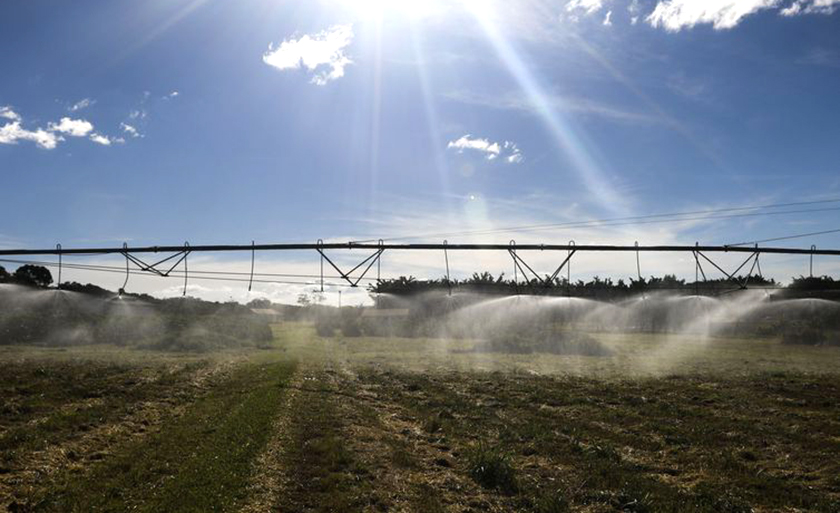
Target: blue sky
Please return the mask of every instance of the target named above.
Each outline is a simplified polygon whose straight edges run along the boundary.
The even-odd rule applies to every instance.
[[[430,0],[419,7],[406,0],[259,1],[181,0],[56,2],[31,0],[6,2],[0,8],[0,176],[0,245],[7,247],[78,246],[131,244],[289,242],[411,236],[662,213],[840,198],[840,13],[840,1],[830,0],[570,0]],[[450,236],[449,240],[644,243],[727,243],[839,228],[838,202],[809,207],[823,212],[648,224]],[[393,271],[440,274],[420,256],[392,261]],[[840,235],[829,235],[786,242],[795,246],[840,246]],[[625,275],[624,265],[602,261],[580,272]],[[476,257],[458,268],[508,266],[490,257]],[[285,261],[286,268],[302,269],[316,260],[303,255]],[[779,262],[779,273],[787,277],[800,263]],[[205,264],[238,265],[230,256]]]

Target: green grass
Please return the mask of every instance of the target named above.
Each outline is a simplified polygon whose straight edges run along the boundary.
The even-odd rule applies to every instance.
[[[449,508],[550,513],[570,511],[840,511],[840,439],[837,420],[840,416],[840,348],[784,346],[776,340],[700,339],[687,336],[591,334],[612,350],[608,357],[479,354],[468,351],[477,341],[355,337],[319,337],[310,323],[287,323],[274,326],[275,345],[263,351],[178,356],[109,347],[91,347],[68,350],[0,347],[2,408],[0,419],[0,469],[8,480],[23,475],[27,459],[51,448],[62,450],[102,429],[118,426],[148,401],[173,411],[154,417],[141,436],[130,427],[111,444],[108,438],[69,463],[63,459],[30,490],[15,490],[15,501],[37,511],[233,511],[250,502],[255,466],[262,455],[278,455],[282,492],[273,506],[283,511],[366,511],[394,509],[435,512]],[[192,384],[192,376],[209,368],[224,369],[200,387]],[[281,435],[281,452],[263,452],[269,439]],[[285,387],[294,371],[307,378],[294,390]]]
[[[456,467],[486,488],[511,496],[516,509],[538,511],[564,511],[564,507],[646,511],[747,511],[755,507],[774,511],[794,508],[811,511],[837,511],[840,506],[836,453],[840,448],[835,419],[840,411],[840,391],[834,378],[784,374],[711,379],[700,376],[611,381],[570,377],[560,378],[465,373],[423,374],[370,370],[361,374],[362,382],[411,412],[419,426],[445,412],[456,412],[436,429],[466,460]]]
[[[244,498],[253,462],[270,436],[272,421],[278,412],[284,384],[293,372],[294,365],[289,363],[244,364],[222,383],[217,383],[209,393],[192,404],[183,416],[163,426],[160,432],[106,460],[81,479],[68,478],[39,502],[36,509],[46,511],[230,511]]]
[[[302,510],[321,512],[346,511],[360,511],[369,505],[370,472],[349,450],[343,430],[343,420],[339,412],[334,390],[327,381],[323,372],[307,378],[305,390],[300,390],[292,405],[294,413],[290,430],[292,444],[286,448],[286,463],[292,483],[278,507],[282,511],[298,511]]]
[[[759,339],[745,339],[722,337],[706,338],[694,335],[642,333],[625,334],[592,332],[588,334],[609,350],[610,356],[575,356],[571,355],[475,353],[473,349],[480,341],[475,340],[380,337],[318,337],[312,324],[296,322],[273,325],[277,345],[284,348],[290,356],[313,362],[337,362],[354,366],[383,366],[417,372],[435,372],[465,371],[521,373],[548,375],[569,375],[610,379],[633,377],[664,377],[677,374],[724,376],[786,372],[814,374],[840,374],[840,347],[812,347],[783,345],[777,338]]]
[[[9,465],[29,453],[80,435],[98,426],[118,419],[127,414],[135,404],[146,401],[160,400],[175,396],[188,387],[187,380],[192,373],[206,365],[200,361],[174,367],[157,367],[145,368],[119,364],[42,361],[10,365],[0,378],[0,390],[5,398],[2,409],[2,424],[5,429],[0,438],[0,464]]]
[[[511,465],[510,457],[496,448],[480,443],[468,452],[468,470],[470,475],[477,483],[486,488],[498,490],[502,493],[509,495],[515,494],[518,490],[519,486],[517,482],[515,471]]]

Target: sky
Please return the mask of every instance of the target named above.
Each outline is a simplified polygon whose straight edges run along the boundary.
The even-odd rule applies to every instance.
[[[178,244],[232,244],[367,240],[521,243],[728,244],[840,229],[840,0],[306,0],[149,0],[141,2],[31,0],[2,2],[0,16],[0,248],[132,246]],[[192,280],[188,294],[217,300],[263,298],[289,302],[312,284],[257,283],[249,293],[246,284]],[[382,274],[439,277],[445,272],[443,254],[384,254]],[[575,259],[574,277],[636,275],[635,255],[592,255]],[[318,254],[257,254],[257,272],[318,274]],[[513,273],[506,254],[459,254],[451,257],[454,276],[483,271]],[[671,273],[693,278],[693,259],[675,255],[645,255],[643,275]],[[249,271],[250,255],[192,255],[190,269]],[[805,258],[777,257],[763,264],[765,272],[783,281],[808,271]],[[181,281],[131,276],[131,290],[163,295],[182,295]],[[64,269],[63,279],[93,282],[114,289],[122,285],[123,275]],[[771,207],[661,218],[655,222],[568,223],[771,205]],[[840,232],[779,241],[772,245],[840,247]],[[552,272],[557,255],[533,255],[534,267]],[[824,259],[816,271],[840,274],[838,262]],[[353,266],[367,254],[334,255],[338,262]],[[364,291],[350,290],[344,300],[365,301]],[[125,265],[119,257],[95,260],[102,265]]]

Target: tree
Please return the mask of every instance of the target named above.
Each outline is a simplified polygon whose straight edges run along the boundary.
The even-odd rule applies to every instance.
[[[46,287],[53,283],[53,279],[51,273],[47,268],[28,264],[20,267],[15,271],[14,276],[15,281],[22,284],[42,287]]]
[[[312,306],[317,306],[324,302],[326,298],[324,294],[318,290],[314,290],[308,293],[305,292],[298,295],[297,300],[297,304],[304,308]]]
[[[259,309],[269,309],[273,306],[270,300],[263,298],[258,298],[260,299],[255,299],[251,301],[246,305],[250,308]]]
[[[0,266],[0,282],[8,281],[8,280],[10,276],[9,274],[3,266]]]

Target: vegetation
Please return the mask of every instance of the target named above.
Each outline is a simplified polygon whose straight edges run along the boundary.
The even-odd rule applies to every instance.
[[[19,267],[12,276],[12,281],[19,284],[36,286],[39,287],[46,287],[53,283],[53,279],[49,270],[41,266],[29,265],[24,265]]]
[[[62,284],[61,292],[32,285],[3,288],[0,328],[18,337],[0,345],[0,507],[13,511],[518,511],[544,513],[575,511],[838,511],[840,507],[836,429],[840,406],[836,303],[809,297],[781,303],[786,309],[743,313],[738,328],[714,338],[666,331],[665,325],[674,318],[653,300],[645,311],[648,321],[636,331],[620,333],[571,322],[555,308],[534,307],[566,300],[522,297],[493,300],[489,315],[446,322],[455,312],[476,305],[476,295],[435,293],[389,298],[391,309],[329,308],[312,301],[281,312],[297,321],[270,324],[250,309],[282,310],[265,301],[243,306],[184,298],[164,300],[116,294],[90,285]],[[524,306],[529,314],[496,320],[514,305]]]
[[[202,356],[131,350],[107,345],[63,348],[8,346],[0,348],[4,372],[0,379],[0,506],[13,511],[489,511],[559,512],[574,511],[838,511],[840,494],[835,435],[840,396],[837,380],[838,348],[789,346],[766,340],[727,339],[694,344],[687,338],[671,349],[663,334],[637,334],[632,337],[596,337],[612,354],[597,358],[533,354],[446,352],[445,347],[468,349],[477,342],[375,337],[319,337],[312,323],[278,323],[271,350],[242,352],[236,361],[212,351]],[[647,366],[667,359],[672,363],[658,370]]]
[[[510,495],[514,494],[519,490],[514,471],[511,465],[509,456],[492,447],[480,443],[469,451],[467,455],[467,463],[470,476],[478,483],[485,488],[496,489],[505,494]]]
[[[370,292],[374,294],[388,294],[394,296],[412,296],[435,291],[453,291],[488,294],[511,295],[519,293],[581,297],[604,300],[621,300],[647,292],[668,291],[673,293],[715,295],[735,289],[740,289],[745,283],[755,287],[776,287],[777,283],[772,279],[767,279],[761,276],[737,276],[730,279],[715,279],[698,282],[688,282],[673,275],[614,281],[610,278],[603,279],[597,276],[588,281],[578,280],[570,283],[565,277],[555,277],[545,276],[542,281],[535,279],[515,281],[511,279],[506,279],[503,273],[495,278],[490,272],[475,273],[469,278],[462,280],[441,278],[436,280],[418,280],[411,276],[379,281],[369,286]],[[381,299],[386,303],[390,300],[386,297]]]
[[[23,266],[14,274],[29,277],[27,282],[15,277],[15,283],[27,283],[11,289],[0,289],[0,345],[35,344],[53,346],[65,346],[91,344],[114,344],[124,346],[169,351],[208,351],[213,349],[262,346],[268,345],[273,340],[268,321],[245,307],[236,303],[213,303],[191,298],[160,299],[128,294],[119,295],[89,284],[64,283],[61,290],[44,290],[45,284],[52,280],[47,269],[31,267],[22,272]]]
[[[35,511],[117,511],[130,509],[140,511],[207,511],[231,510],[246,499],[251,467],[270,436],[270,426],[278,410],[282,386],[292,373],[293,366],[286,364],[243,365],[216,385],[210,393],[196,400],[180,418],[174,420],[142,443],[126,445],[119,454],[94,467],[85,478],[79,479],[67,476],[33,504]]]

